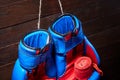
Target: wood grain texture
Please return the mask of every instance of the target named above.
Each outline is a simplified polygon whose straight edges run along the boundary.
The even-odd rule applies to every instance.
[[[6,6],[17,2],[21,2],[18,0],[0,0],[0,7]]]
[[[118,3],[119,1],[114,2],[113,0],[110,0],[108,4],[107,1],[101,1],[97,0],[99,1],[92,0],[90,1],[86,0],[82,1],[78,0],[67,1],[65,0],[61,0],[63,4],[64,12],[69,13],[75,14],[76,16],[80,15],[81,20],[84,21],[94,19],[97,17],[102,17],[113,14],[120,13],[119,7],[120,7]],[[30,20],[37,19],[38,15],[38,10],[39,0],[33,1],[35,0],[24,0],[17,2],[12,5],[8,5],[1,7],[0,8],[0,28],[2,28],[12,26],[18,24],[22,24],[20,23],[28,21]],[[59,5],[58,4],[57,0],[53,0],[49,1],[47,0],[43,0],[42,9],[42,16],[40,17],[43,17],[58,13],[60,13]],[[113,5],[117,4],[116,5],[116,6]]]
[[[120,27],[118,26],[114,26],[113,28],[105,30],[101,32],[88,36],[89,40],[93,43],[95,47],[100,48],[98,47],[103,47],[107,45],[117,43],[115,42],[120,42],[120,37],[119,39],[120,34],[119,29],[120,31]]]
[[[104,17],[102,17],[90,20],[83,23],[83,29],[86,35],[91,35],[95,33],[103,31],[112,27],[119,26],[120,24],[119,20],[120,22],[120,13],[118,13],[116,14]]]
[[[67,1],[69,0],[61,0],[63,7],[65,13],[70,13],[75,15],[82,21],[83,25],[83,30],[85,34],[97,50],[101,58],[101,67],[104,73],[104,75],[101,80],[118,80],[120,79],[119,74],[120,76],[119,64],[118,66],[120,55],[119,47],[120,43],[120,21],[120,0],[73,0]],[[18,44],[21,38],[27,33],[37,29],[38,9],[39,4],[39,0],[0,0],[0,54],[1,52],[0,61],[0,80],[11,80],[11,75],[14,63],[18,56]],[[58,17],[61,13],[60,12],[59,4],[58,4],[57,0],[43,0],[42,5],[41,25],[41,29],[46,29],[53,23],[54,19]]]
[[[16,60],[18,56],[18,44],[19,43],[15,44],[5,47],[1,49],[0,48],[0,52],[2,56],[0,56],[0,66],[10,63]]]
[[[14,66],[14,62],[10,63],[6,65],[1,68],[0,69],[0,80],[11,80],[12,72]]]
[[[1,11],[0,16],[0,29],[3,28],[11,26],[22,23],[23,22],[25,22],[33,19],[36,18],[37,15],[36,8],[32,1],[30,0],[26,0],[28,1],[22,1],[22,2],[11,5],[10,5],[4,7],[0,7],[0,13]]]

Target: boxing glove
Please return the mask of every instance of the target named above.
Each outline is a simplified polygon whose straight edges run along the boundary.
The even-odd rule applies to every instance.
[[[44,80],[46,78],[52,78],[56,77],[56,69],[53,58],[51,57],[53,57],[52,50],[52,40],[50,34],[45,30],[41,30],[43,29],[35,31],[34,31],[30,33],[29,33],[23,37],[20,41],[18,51],[18,59],[17,59],[13,69],[12,76],[12,80]]]
[[[63,80],[64,80],[65,75],[69,75],[69,72],[74,70],[74,64],[77,58],[83,56],[89,56],[91,58],[92,62],[96,63],[98,66],[100,63],[100,59],[98,55],[98,54],[93,46],[89,41],[84,34],[83,34],[81,21],[75,16],[71,14],[65,14],[63,15],[62,15],[55,20],[53,24],[49,27],[48,31],[49,31],[52,37],[54,45],[55,55],[55,61],[57,69],[57,75],[58,79]],[[90,80],[94,79],[91,77],[93,76],[98,76],[97,79],[99,76],[96,71],[93,71],[93,75],[92,73],[89,79]]]

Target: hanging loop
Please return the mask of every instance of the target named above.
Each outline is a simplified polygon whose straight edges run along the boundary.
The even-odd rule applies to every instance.
[[[39,13],[38,18],[37,29],[40,29],[41,19],[40,20],[41,14],[41,10],[42,4],[42,0],[40,0],[39,3]]]
[[[62,16],[64,14],[63,7],[61,1],[62,0],[58,0],[60,9],[61,11]]]
[[[41,19],[41,10],[42,4],[42,0],[40,0],[39,3],[39,13],[38,18],[37,29],[40,29]],[[62,0],[58,0],[60,9],[61,11],[62,16],[64,14],[63,7],[61,1]]]

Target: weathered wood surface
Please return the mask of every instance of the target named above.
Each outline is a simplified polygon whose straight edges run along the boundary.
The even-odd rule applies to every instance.
[[[86,35],[88,38],[93,44],[97,50],[101,58],[101,68],[102,68],[105,75],[104,76],[102,80],[118,80],[120,79],[119,74],[120,74],[119,65],[119,61],[120,53],[119,55],[120,35],[120,4],[120,0],[73,0],[69,1],[65,0],[61,0],[63,5],[64,12],[69,13],[71,13],[75,15],[82,21],[83,25],[83,30]],[[14,63],[17,58],[17,54],[18,44],[20,40],[25,34],[34,30],[36,30],[38,16],[38,12],[39,0],[1,0],[0,3],[0,54],[1,52],[0,61],[0,80],[11,80],[11,74]],[[54,19],[60,15],[60,9],[57,0],[53,0],[47,1],[49,0],[43,0],[42,9],[41,24],[41,28],[46,29],[50,26]]]
[[[108,1],[100,1],[92,0],[90,1],[86,0],[82,1],[78,0],[74,0],[70,1],[62,0],[64,12],[72,13],[78,16],[79,15],[83,22],[84,21],[93,19],[97,17],[103,17],[108,15],[115,14],[120,12],[119,7],[118,8],[119,3],[118,2],[120,1],[117,1],[113,3],[113,1],[112,1],[108,3],[106,2]],[[23,23],[24,22],[35,19],[37,19],[38,15],[38,0],[37,1],[29,0],[24,0],[20,1],[17,1],[12,4],[12,0],[8,5],[6,3],[6,6],[2,5],[0,7],[0,28],[8,27],[11,26]],[[43,17],[60,12],[59,7],[57,0],[53,0],[49,1],[47,0],[43,0],[42,11],[42,17]],[[2,2],[5,3],[5,1]],[[115,4],[116,6],[113,5]]]

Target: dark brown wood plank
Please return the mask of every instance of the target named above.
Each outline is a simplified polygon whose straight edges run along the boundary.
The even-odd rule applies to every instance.
[[[26,21],[34,19],[36,19],[38,16],[39,0],[37,1],[27,0],[29,1],[25,0],[27,1],[21,1],[20,3],[16,3],[16,4],[3,7],[0,8],[0,13],[1,11],[0,18],[1,18],[0,23],[0,28],[8,27],[14,25],[19,24]],[[42,15],[43,17],[46,16],[60,12],[60,8],[59,7],[58,2],[53,0],[51,1],[44,0],[43,2],[42,9]],[[65,7],[68,11],[72,12],[72,11],[77,9],[77,7],[82,6],[88,5],[90,2],[89,0],[89,2],[86,3],[85,0],[83,4],[78,0],[74,0],[76,1],[68,1],[67,3],[64,1],[62,2]],[[77,5],[71,8],[68,6],[72,6],[70,5]],[[93,2],[93,5],[95,1],[90,1],[92,2]],[[79,5],[80,2],[82,5]]]
[[[18,56],[18,43],[14,43],[16,44],[10,45],[8,46],[0,49],[1,56],[0,57],[0,66],[3,65],[8,64],[6,63],[11,63],[11,62],[16,60]]]
[[[105,1],[102,2],[93,0],[89,1],[86,0],[82,1],[78,0],[70,1],[62,0],[63,5],[64,9],[65,12],[74,14],[78,16],[79,14],[79,19],[80,17],[82,21],[92,20],[96,18],[97,17],[102,17],[115,14],[120,13],[119,6],[115,6],[114,5],[116,3],[118,5],[118,1],[114,3],[114,4],[111,3],[114,1],[109,1],[110,4],[106,4],[108,3]],[[0,12],[0,28],[8,27],[13,25],[20,24],[20,23],[35,19],[37,19],[38,15],[38,12],[39,0],[35,1],[31,0],[24,0],[20,2],[13,5],[8,6],[4,7],[1,7],[0,10],[1,14]],[[58,2],[53,0],[51,1],[44,0],[42,6],[42,17],[43,17],[57,13],[60,13],[60,11],[59,7]],[[103,7],[108,6],[105,8]],[[103,3],[105,4],[102,4]]]
[[[119,3],[120,5],[120,0],[99,0],[98,2],[99,14],[98,12],[99,16],[104,16],[104,17],[111,14],[115,14],[119,12],[120,12],[120,7]]]
[[[70,1],[62,0],[61,1],[63,7],[63,11],[66,12],[70,11],[71,10],[76,10],[76,9],[84,7],[88,5],[96,5],[96,1],[94,0],[89,1],[85,0],[84,1],[76,0],[73,1],[73,0]],[[48,0],[44,0],[42,3],[42,12],[43,14],[41,15],[46,16],[57,13],[59,13],[57,12],[61,13],[60,10],[59,4],[57,0],[53,0],[49,1]],[[35,2],[38,9],[39,4],[39,0],[37,0]]]
[[[105,46],[109,44],[113,44],[117,42],[120,42],[120,36],[119,38],[120,34],[120,31],[119,33],[120,27],[119,26],[115,26],[112,28],[108,29],[101,32],[99,32],[95,34],[88,36],[88,39],[93,43],[96,48],[104,47]]]
[[[0,80],[11,80],[12,70],[13,70],[14,62],[10,63],[9,63],[1,67],[0,68]]]
[[[119,23],[120,19],[120,13],[113,15],[104,17],[98,18],[84,22],[83,23],[83,30],[86,35],[91,35],[95,33],[100,32],[102,31],[110,28],[113,27],[120,25],[120,21]]]
[[[29,0],[25,0],[27,1],[23,1],[19,3],[13,4],[15,5],[11,5],[4,7],[0,7],[0,29],[6,27],[10,27],[8,26],[19,24],[19,23],[28,21],[34,19],[37,15],[36,8],[34,4],[33,5],[33,1]]]
[[[21,25],[11,27],[0,30],[0,47],[6,46],[14,43],[14,42],[18,42],[22,37],[24,35],[26,35],[24,34],[30,31],[35,29],[36,27],[36,21],[32,21],[34,22],[31,21],[30,22],[21,24]]]
[[[109,60],[110,60],[110,62],[107,63],[110,63],[113,58],[114,59],[119,59],[120,55],[119,52],[120,52],[119,48],[120,42],[117,42],[113,44],[109,44],[103,47],[97,48],[96,48],[99,53],[99,56],[100,54],[102,64],[104,64],[104,65],[103,66],[107,68],[108,67],[104,66],[105,65],[104,62],[104,61]],[[114,65],[112,66],[116,67],[118,66]],[[113,60],[113,61],[114,61],[115,60]],[[118,61],[119,61],[120,60],[118,60]]]
[[[4,6],[15,3],[19,1],[20,0],[0,0],[0,7],[3,6]]]

